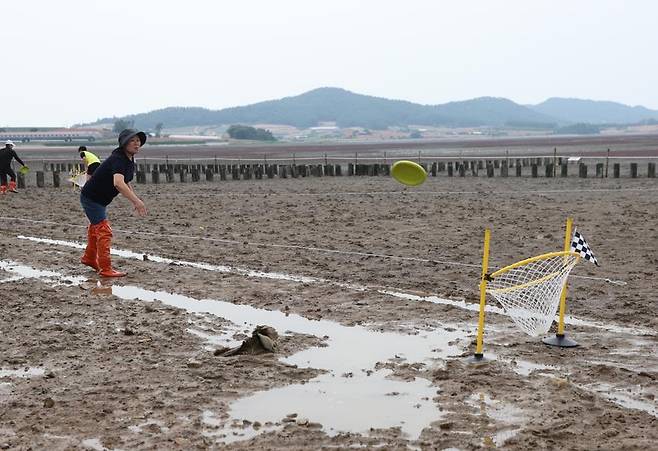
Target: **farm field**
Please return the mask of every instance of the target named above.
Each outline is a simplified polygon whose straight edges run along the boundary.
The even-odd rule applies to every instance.
[[[405,188],[387,177],[302,178],[135,186],[150,212],[144,219],[133,216],[128,202],[118,197],[108,210],[114,233],[114,265],[129,275],[115,280],[100,280],[92,270],[79,264],[87,223],[73,188],[31,187],[0,199],[0,449],[321,449],[356,447],[398,449],[556,448],[651,449],[658,440],[658,300],[655,280],[658,273],[658,186],[656,179],[430,178],[421,187]],[[484,343],[485,362],[471,364],[466,359],[475,351],[483,235],[486,227],[492,230],[490,270],[539,254],[562,250],[567,215],[587,238],[601,265],[580,262],[569,276],[566,333],[581,345],[575,348],[552,348],[520,331],[492,298],[488,298]],[[249,338],[257,325],[269,325],[278,332],[276,353],[217,355]]]

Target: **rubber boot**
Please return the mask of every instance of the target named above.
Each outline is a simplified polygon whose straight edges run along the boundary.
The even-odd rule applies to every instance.
[[[87,246],[85,250],[84,254],[81,259],[81,263],[88,266],[92,268],[98,272],[100,269],[97,258],[97,241],[98,237],[96,231],[98,225],[89,224],[87,234]]]
[[[16,181],[11,181],[10,180],[8,189],[10,192],[17,193],[19,192],[16,189]]]
[[[99,274],[104,277],[121,277],[126,275],[126,273],[113,270],[111,264],[110,251],[112,236],[112,231],[108,220],[104,220],[96,225],[97,247],[97,256],[98,264],[100,269]]]
[[[7,189],[7,185],[0,185],[0,194],[5,194]]]

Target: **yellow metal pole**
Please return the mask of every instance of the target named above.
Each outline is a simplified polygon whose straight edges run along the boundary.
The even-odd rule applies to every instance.
[[[488,264],[490,241],[490,229],[485,229],[483,258],[482,263],[482,271],[480,285],[480,300],[479,317],[477,339],[475,357],[479,359],[483,357],[483,338],[485,314],[486,292],[486,287],[487,283],[486,276],[488,269]]]
[[[565,280],[565,284],[563,288],[561,293],[559,314],[559,318],[557,336],[564,336],[564,316],[566,308],[567,282]],[[564,251],[569,251],[571,243],[571,233],[573,222],[572,218],[568,217],[566,221],[566,228],[564,244]]]

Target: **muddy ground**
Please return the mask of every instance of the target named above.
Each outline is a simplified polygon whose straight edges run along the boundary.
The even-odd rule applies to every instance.
[[[656,282],[658,271],[658,185],[654,179],[430,179],[419,188],[405,188],[384,177],[353,178],[343,177],[136,186],[150,211],[146,218],[134,217],[127,202],[118,198],[109,209],[117,249],[134,251],[140,258],[114,257],[115,266],[130,273],[126,278],[104,282],[78,262],[81,252],[69,243],[84,241],[86,223],[73,188],[34,188],[0,198],[0,425],[0,449],[321,449],[355,447],[397,449],[426,449],[500,447],[508,449],[652,449],[658,441],[658,328]],[[428,347],[444,347],[441,359],[415,359],[394,353],[373,363],[356,350],[344,360],[363,358],[365,374],[390,370],[387,379],[403,382],[422,381],[432,388],[427,407],[439,412],[412,435],[401,427],[338,427],[291,409],[274,421],[255,423],[260,409],[254,409],[253,418],[231,419],[231,404],[256,393],[307,382],[326,374],[345,379],[353,375],[289,362],[296,355],[333,346],[331,334],[280,330],[277,353],[220,357],[214,351],[225,346],[211,337],[229,333],[236,344],[247,337],[256,324],[235,324],[221,314],[176,307],[170,303],[115,295],[123,285],[184,295],[191,306],[222,301],[315,320],[328,320],[351,329],[364,327],[373,334],[397,333],[406,338],[425,333],[462,335],[443,346],[428,340]],[[521,259],[563,248],[565,217],[572,216],[597,255],[602,267],[583,262],[576,267],[569,282],[567,335],[581,344],[575,348],[552,348],[518,330],[505,314],[487,313],[484,352],[492,360],[472,366],[466,358],[473,353],[478,312],[465,307],[477,303],[484,228],[492,228],[490,268],[498,268]],[[376,404],[355,409],[360,425],[376,412]],[[246,270],[308,277],[292,280],[269,278]],[[27,273],[22,267],[58,273],[54,275]],[[231,267],[220,271],[188,262]],[[33,239],[62,240],[51,244]],[[429,295],[448,300],[436,303]],[[158,261],[158,256],[179,262]]]

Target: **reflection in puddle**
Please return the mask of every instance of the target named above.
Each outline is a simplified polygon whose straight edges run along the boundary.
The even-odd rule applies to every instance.
[[[536,371],[539,372],[548,372],[557,371],[558,367],[554,366],[539,364],[532,362],[518,359],[514,359],[516,360],[511,361],[513,371],[518,374],[527,377],[532,373]]]
[[[315,423],[320,423],[328,435],[343,432],[367,432],[370,427],[381,428],[398,427],[412,438],[417,438],[424,427],[440,418],[440,413],[432,400],[436,391],[428,381],[417,378],[410,382],[388,379],[389,370],[374,371],[375,364],[396,358],[408,363],[424,362],[432,364],[462,351],[454,342],[465,341],[466,333],[452,328],[410,335],[372,331],[360,326],[349,327],[327,320],[310,320],[298,315],[266,310],[214,300],[199,300],[176,294],[146,290],[136,287],[115,285],[112,292],[115,296],[128,300],[158,301],[194,313],[209,313],[228,319],[236,324],[267,324],[279,330],[318,336],[328,336],[325,347],[308,349],[280,360],[286,363],[330,371],[304,384],[297,384],[260,393],[236,401],[230,406],[231,419],[257,421],[262,424],[282,422],[289,413],[296,413]],[[257,434],[228,426],[217,434],[225,436],[219,440],[244,439]],[[342,377],[346,373],[352,377]]]
[[[137,287],[112,285],[112,294],[124,300],[156,301],[194,313],[207,313],[227,319],[241,327],[254,327],[259,324],[267,324],[281,331],[326,337],[326,347],[307,349],[281,360],[289,364],[329,371],[307,383],[260,393],[236,402],[230,409],[236,415],[245,415],[249,420],[260,413],[281,421],[294,409],[308,417],[309,422],[321,423],[327,433],[348,432],[365,432],[372,426],[381,428],[398,427],[415,439],[422,429],[440,417],[440,412],[432,400],[435,391],[426,380],[416,378],[409,382],[388,379],[389,370],[375,370],[376,363],[392,361],[408,363],[440,364],[451,355],[460,355],[467,341],[467,333],[454,327],[437,328],[431,331],[420,331],[415,335],[406,335],[388,332],[375,332],[360,326],[348,327],[329,320],[310,320],[299,315],[267,310],[210,299],[200,300],[176,294],[148,290]],[[23,275],[39,278],[42,273],[27,267],[13,267]],[[261,397],[268,399],[269,412],[261,405],[257,408],[251,407]],[[50,272],[45,280],[63,276]],[[363,405],[376,407],[366,411]]]
[[[327,335],[326,347],[309,349],[283,359],[284,362],[300,366],[331,370],[337,373],[357,372],[374,367],[377,362],[384,362],[397,356],[405,359],[408,363],[421,362],[431,359],[444,359],[451,355],[460,354],[463,350],[452,342],[466,339],[467,333],[452,328],[421,332],[416,335],[404,335],[388,332],[375,332],[360,326],[348,327],[336,322],[325,320],[310,320],[299,315],[254,308],[248,305],[237,305],[229,302],[206,299],[200,300],[177,294],[147,290],[132,286],[115,286],[113,288],[113,295],[126,300],[160,301],[168,305],[180,308],[192,313],[208,313],[227,319],[236,324],[255,326],[259,324],[267,324],[278,330],[313,335],[320,337]]]
[[[656,400],[658,397],[658,393],[650,393],[639,385],[619,387],[604,383],[595,383],[597,384],[579,385],[577,386],[588,391],[597,393],[606,399],[622,407],[629,409],[641,410],[655,417],[658,417],[658,403]],[[641,399],[648,397],[652,399]]]
[[[506,440],[514,436],[521,430],[521,426],[525,423],[525,419],[523,410],[508,403],[493,399],[488,395],[484,393],[476,393],[467,399],[466,403],[478,409],[483,416],[495,421],[494,428],[501,429],[493,435],[484,433],[483,442],[483,446],[490,447],[503,446]],[[485,422],[487,429],[491,426],[489,422]]]
[[[36,278],[44,281],[53,283],[54,286],[61,285],[77,285],[85,281],[86,277],[76,276],[65,276],[56,272],[44,270],[39,270],[10,261],[0,260],[0,269],[10,273],[16,274],[16,277],[25,278]]]
[[[325,432],[331,436],[343,431],[366,432],[371,428],[382,429],[397,427],[410,438],[416,439],[428,424],[441,418],[442,414],[438,410],[433,400],[437,390],[427,380],[416,378],[410,381],[404,381],[389,379],[390,370],[375,371],[369,376],[364,372],[348,377],[342,377],[332,373],[327,373],[313,379],[306,383],[277,388],[237,400],[231,405],[229,413],[234,418],[247,418],[264,423],[268,422],[275,423],[283,421],[288,414],[297,414],[297,418],[304,419],[323,425]]]
[[[0,378],[9,377],[7,378],[17,377],[24,378],[39,377],[45,375],[45,371],[43,368],[27,367],[18,370],[0,369]]]

